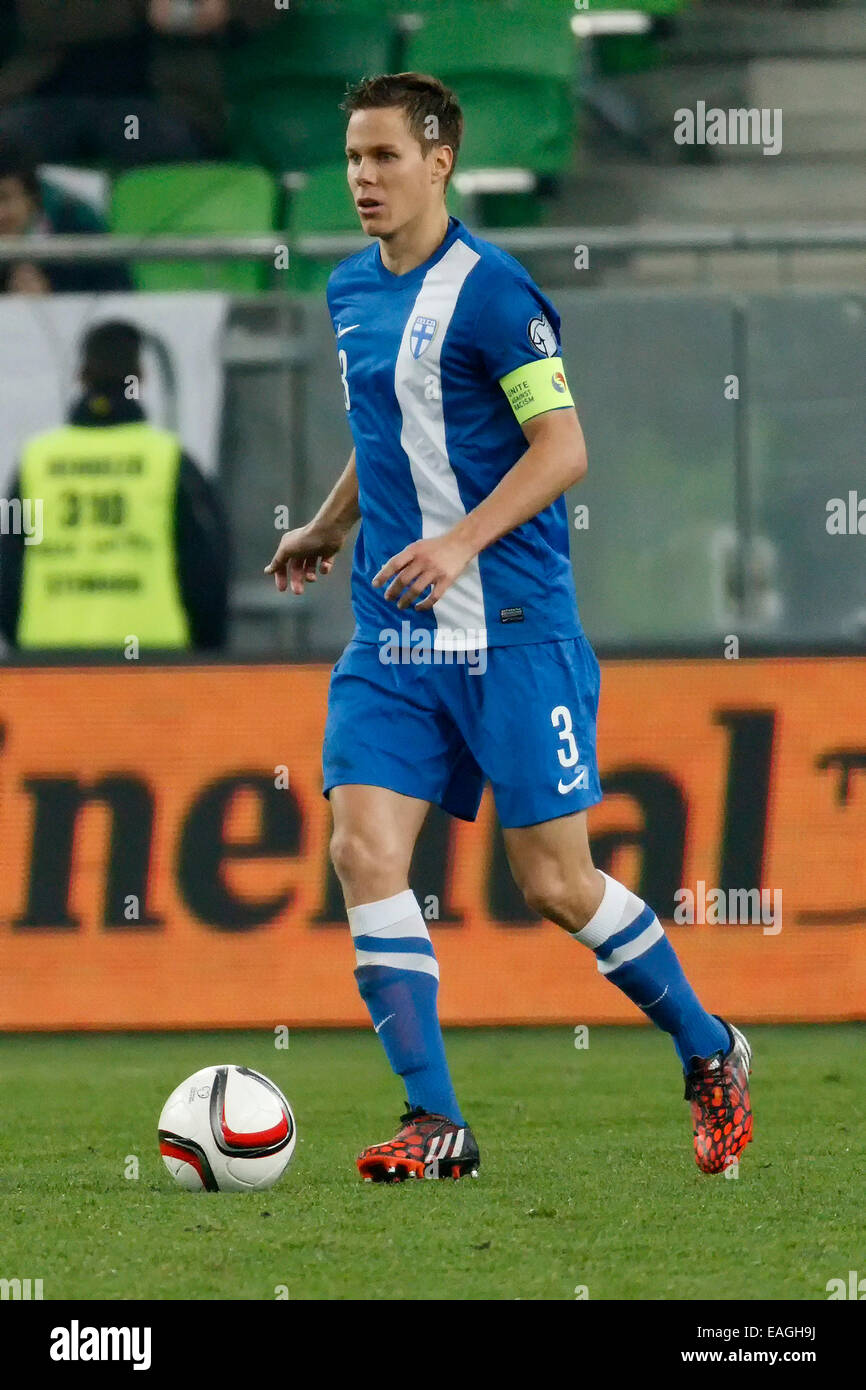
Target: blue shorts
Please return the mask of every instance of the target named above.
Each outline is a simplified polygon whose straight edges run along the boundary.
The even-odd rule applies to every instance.
[[[324,795],[335,785],[356,784],[380,786],[436,804],[449,814],[470,821],[476,818],[485,781],[491,782],[498,815],[503,828],[534,824],[586,809],[602,799],[596,757],[596,723],[600,678],[598,662],[586,637],[523,645],[495,646],[458,661],[457,654],[435,653],[441,661],[408,662],[412,649],[405,649],[406,664],[382,662],[379,644],[351,640],[332,671],[323,752]],[[474,669],[468,658],[486,661],[486,669]]]

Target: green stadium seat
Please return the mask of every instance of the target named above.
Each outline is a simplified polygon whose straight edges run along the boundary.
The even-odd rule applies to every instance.
[[[317,234],[359,233],[360,225],[347,182],[345,161],[323,165],[300,176],[301,182],[288,193],[286,221],[289,237],[289,245],[293,247],[299,237]],[[328,261],[302,256],[292,250],[287,280],[288,288],[299,293],[323,292],[332,268],[340,256]]]
[[[605,10],[622,11],[626,10],[641,11],[653,15],[674,15],[694,0],[589,0],[584,9],[577,9],[576,0],[466,0],[466,8],[479,12],[488,22],[502,12],[519,10],[525,15],[548,15],[554,11],[568,18],[575,14],[590,14]],[[441,10],[444,0],[294,0],[294,7],[303,12],[312,9],[319,13],[326,12],[348,17],[388,13],[400,18],[421,16]]]
[[[627,10],[640,11],[649,15],[661,17],[674,15],[689,7],[694,0],[592,0],[585,11],[572,10],[576,13],[585,13],[590,14],[608,10],[618,11]]]
[[[613,77],[642,73],[658,67],[664,60],[659,43],[657,26],[651,24],[652,20],[672,17],[689,6],[693,0],[638,0],[627,8],[641,11],[647,18],[647,28],[645,33],[613,33],[597,35],[594,40],[594,74]],[[596,18],[606,10],[618,10],[622,7],[618,0],[594,0],[590,12]]]
[[[374,15],[357,15],[347,24],[345,14],[288,14],[285,25],[253,37],[228,51],[226,62],[226,90],[229,109],[229,136],[233,154],[241,159],[257,162],[278,172],[306,170],[331,161],[345,148],[345,114],[338,108],[348,84],[368,75],[393,70],[398,32],[391,20],[380,11]]]
[[[273,230],[276,206],[276,187],[272,176],[262,169],[233,164],[204,163],[153,166],[120,174],[113,189],[111,223],[114,233],[145,236],[170,235],[261,235]],[[216,290],[245,294],[267,288],[271,282],[271,267],[258,261],[171,262],[138,262],[133,269],[137,288],[153,292],[172,290]]]
[[[407,69],[433,72],[456,91],[466,118],[466,132],[460,158],[461,168],[521,167],[540,175],[561,173],[570,167],[576,130],[577,42],[569,27],[570,10],[558,5],[544,8],[447,0],[422,16],[424,22],[408,37],[402,59]]]

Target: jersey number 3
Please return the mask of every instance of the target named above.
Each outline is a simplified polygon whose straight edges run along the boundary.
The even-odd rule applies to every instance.
[[[565,744],[565,748],[557,750],[560,764],[564,769],[574,766],[579,760],[579,751],[573,734],[571,714],[567,707],[561,705],[554,708],[551,712],[551,722],[554,727],[560,729],[559,738]]]
[[[349,390],[347,378],[347,355],[345,349],[338,349],[338,357],[341,373],[341,379],[344,391],[345,407],[347,413],[351,407]]]

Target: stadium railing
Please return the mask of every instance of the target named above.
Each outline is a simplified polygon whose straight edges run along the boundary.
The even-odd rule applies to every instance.
[[[780,260],[797,252],[866,251],[866,221],[840,224],[795,222],[749,226],[721,225],[663,225],[643,228],[593,226],[485,229],[485,237],[513,254],[561,253],[574,275],[573,254],[577,246],[588,246],[599,258],[655,253],[680,253],[702,257],[696,282],[707,283],[713,267],[705,259],[715,253],[773,252]],[[79,235],[0,237],[0,264],[25,260],[30,262],[125,261],[256,261],[274,264],[278,248],[286,248],[289,254],[333,264],[369,244],[369,239],[358,232],[309,234],[292,239],[278,231],[260,235],[157,236]],[[274,270],[273,288],[280,287],[282,270]]]
[[[798,252],[866,250],[866,224],[816,227],[799,224],[773,228],[505,229],[494,240],[522,255],[553,247],[570,269],[556,298],[565,323],[581,324],[565,343],[576,394],[599,464],[574,500],[592,503],[593,547],[577,545],[576,573],[587,620],[603,647],[706,642],[728,614],[739,623],[738,630],[783,648],[815,642],[817,633],[862,649],[866,615],[839,542],[824,534],[824,494],[844,497],[857,483],[855,442],[863,404],[851,382],[866,365],[864,293],[856,288],[824,294],[801,288],[742,293],[703,288],[651,291],[584,288],[569,259],[580,241],[614,257],[656,251],[696,255],[710,273],[712,252],[774,251],[781,263]],[[222,355],[234,451],[221,454],[241,559],[232,606],[245,652],[323,653],[348,635],[339,627],[348,567],[305,605],[290,605],[261,579],[262,520],[287,488],[293,517],[307,516],[350,441],[336,397],[332,335],[322,296],[281,293],[231,296],[232,316]],[[272,263],[280,232],[257,237],[147,238],[101,236],[0,239],[0,259],[240,260]],[[355,235],[290,239],[290,253],[327,263],[368,243]],[[737,399],[722,405],[722,381],[730,372],[741,384]],[[776,580],[787,611],[780,625],[768,604]],[[773,549],[784,564],[782,575],[772,575]],[[838,369],[830,379],[822,367],[836,356]]]

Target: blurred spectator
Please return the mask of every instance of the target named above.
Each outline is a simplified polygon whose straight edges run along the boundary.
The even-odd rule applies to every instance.
[[[106,233],[107,225],[89,204],[61,190],[39,176],[35,167],[27,156],[0,141],[0,237],[74,233]],[[94,292],[127,291],[134,287],[130,273],[123,263],[101,262],[40,263],[23,261],[14,263],[0,263],[0,292],[38,294],[57,292]]]
[[[225,120],[222,98],[222,49],[227,37],[287,19],[271,0],[14,0],[19,46],[0,69],[0,134],[32,144],[38,163],[106,161],[118,167],[206,158],[224,152]]]
[[[0,628],[10,645],[24,649],[83,648],[122,651],[135,636],[143,649],[214,649],[224,645],[227,626],[229,557],[227,524],[217,490],[185,452],[177,436],[148,424],[136,397],[141,378],[141,334],[133,324],[117,321],[94,326],[85,336],[80,376],[84,392],[71,411],[67,425],[29,440],[9,489],[10,515],[20,512],[22,525],[0,537]]]

